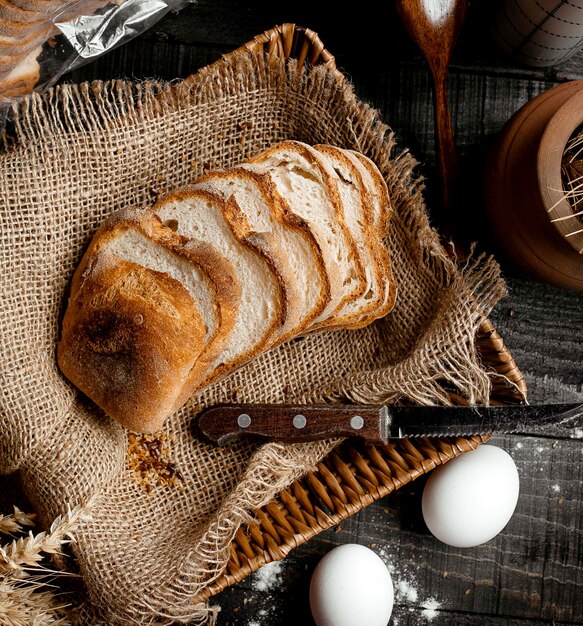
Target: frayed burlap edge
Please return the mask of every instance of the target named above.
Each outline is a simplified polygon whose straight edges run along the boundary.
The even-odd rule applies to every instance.
[[[418,363],[397,363],[394,371],[381,370],[366,372],[340,380],[297,401],[339,400],[345,398],[361,402],[391,401],[403,396],[420,404],[450,401],[442,386],[443,381],[448,381],[473,403],[488,403],[493,373],[483,369],[476,351],[475,334],[505,290],[496,262],[486,257],[471,258],[460,270],[442,246],[437,234],[430,226],[422,200],[423,182],[413,174],[416,163],[409,153],[403,152],[392,159],[393,135],[372,108],[358,101],[351,88],[339,72],[322,67],[306,71],[294,62],[240,55],[178,84],[110,82],[60,86],[44,95],[34,94],[13,110],[14,137],[3,136],[5,150],[10,150],[20,144],[51,141],[66,133],[89,132],[170,115],[184,107],[253,89],[297,90],[299,83],[306,98],[315,98],[331,111],[337,111],[338,124],[349,126],[356,147],[376,162],[387,181],[394,207],[402,217],[402,224],[419,242],[419,249],[428,271],[433,273],[456,301],[463,304],[468,333],[467,342],[453,350],[446,337],[433,354],[424,355],[425,369]],[[253,518],[253,512],[268,502],[280,491],[317,464],[339,441],[329,441],[299,446],[268,445],[261,449],[235,490],[226,499],[200,537],[192,539],[198,553],[185,562],[182,575],[171,588],[163,590],[145,610],[166,620],[201,623],[213,618],[216,612],[197,600],[203,591],[224,572],[229,556],[229,545],[240,526]],[[394,388],[395,375],[400,367],[403,378],[414,367],[425,384],[417,388],[409,382],[408,387]]]

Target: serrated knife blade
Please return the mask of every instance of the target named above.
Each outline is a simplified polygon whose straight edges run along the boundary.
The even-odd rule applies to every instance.
[[[550,428],[576,429],[583,425],[583,404],[563,404],[456,407],[391,406],[383,405],[347,405],[219,404],[203,410],[199,416],[198,427],[205,438],[218,445],[226,445],[244,437],[252,437],[270,441],[294,442],[309,441],[337,437],[360,437],[372,443],[385,443],[392,438],[425,437],[451,437],[503,433],[543,434]]]

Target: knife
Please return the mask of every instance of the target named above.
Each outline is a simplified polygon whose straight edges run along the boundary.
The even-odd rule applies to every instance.
[[[443,407],[351,405],[220,404],[204,409],[199,415],[198,426],[200,432],[211,442],[223,446],[250,436],[268,441],[299,442],[338,437],[356,436],[374,444],[386,444],[390,438],[429,437],[451,437],[498,433],[545,434],[545,429],[564,428],[579,428],[583,422],[583,404],[520,405],[506,406]]]

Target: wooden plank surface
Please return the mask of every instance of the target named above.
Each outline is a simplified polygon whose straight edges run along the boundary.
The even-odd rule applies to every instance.
[[[219,624],[311,624],[308,601],[309,578],[320,557],[332,548],[343,543],[359,543],[373,548],[389,566],[395,587],[397,624],[519,624],[526,620],[532,624],[564,623],[569,624],[583,623],[583,529],[579,521],[583,513],[581,494],[583,482],[582,446],[580,441],[507,436],[492,438],[491,443],[508,451],[516,462],[521,480],[521,492],[516,512],[502,533],[483,546],[463,549],[444,546],[428,533],[421,516],[420,499],[425,480],[421,479],[368,507],[336,528],[320,535],[299,548],[280,564],[271,565],[216,598],[223,608]]]
[[[483,547],[462,550],[443,546],[427,533],[420,515],[419,500],[423,485],[421,480],[368,507],[338,528],[322,534],[294,551],[284,562],[252,576],[214,599],[222,608],[218,623],[252,626],[311,624],[307,593],[310,575],[318,560],[333,546],[353,542],[371,546],[389,563],[398,590],[392,625],[446,624],[500,626],[583,624],[583,444],[579,440],[508,436],[491,441],[509,451],[517,463],[522,480],[518,510],[503,533]],[[432,207],[435,182],[432,105],[427,72],[417,52],[404,36],[391,3],[364,6],[358,11],[343,11],[337,3],[299,1],[289,5],[264,1],[200,0],[177,15],[169,15],[145,35],[88,66],[75,71],[69,79],[183,77],[276,24],[290,20],[316,30],[354,84],[358,94],[379,109],[384,120],[395,129],[399,145],[408,147],[419,161],[419,172],[428,178],[428,205]],[[489,234],[482,210],[481,190],[484,159],[495,134],[518,108],[531,98],[560,81],[583,77],[583,53],[556,68],[542,70],[516,66],[493,50],[488,37],[492,2],[471,2],[468,18],[451,70],[450,87],[454,128],[461,161],[462,230],[502,260],[510,291],[491,316],[527,378],[531,402],[583,401],[583,296],[527,280],[506,263]]]

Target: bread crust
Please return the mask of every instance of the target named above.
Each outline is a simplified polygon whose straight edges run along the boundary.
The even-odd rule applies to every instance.
[[[350,149],[349,153],[359,160],[368,171],[376,188],[376,196],[380,205],[379,217],[377,224],[377,228],[381,242],[387,235],[390,223],[391,217],[394,211],[386,183],[380,171],[374,162],[362,153]],[[381,317],[387,315],[394,307],[396,302],[398,289],[393,270],[391,258],[385,245],[383,243],[382,247],[384,262],[387,268],[387,287],[384,301],[380,306]]]
[[[131,430],[153,432],[161,427],[165,417],[170,414],[187,376],[201,351],[192,348],[198,343],[202,351],[204,344],[204,325],[189,293],[182,285],[168,276],[116,258],[111,254],[91,255],[77,271],[83,275],[77,277],[64,318],[62,336],[57,348],[57,359],[62,372],[82,391],[98,404],[109,415]]]
[[[376,222],[376,227],[381,237],[386,235],[389,225],[393,209],[388,190],[387,185],[378,168],[374,162],[365,155],[357,151],[351,150],[347,151],[358,159],[367,170],[375,183],[379,200],[382,207]]]

